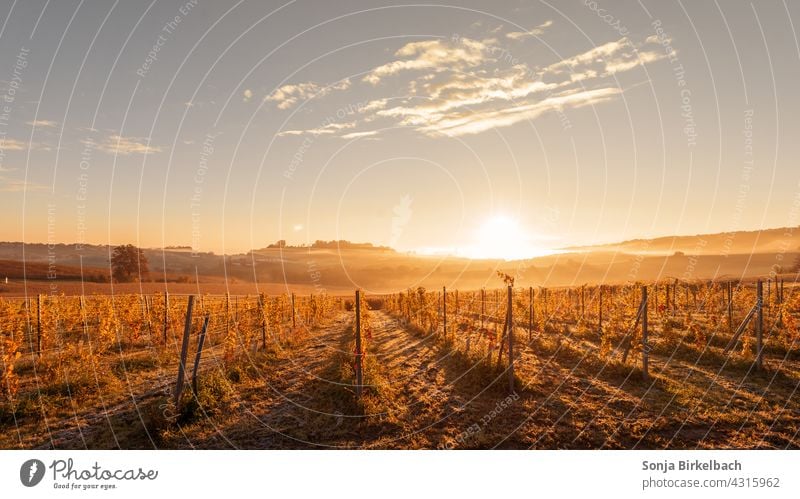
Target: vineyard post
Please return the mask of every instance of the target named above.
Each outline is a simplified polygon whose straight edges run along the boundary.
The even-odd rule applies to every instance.
[[[649,375],[648,370],[649,364],[648,326],[648,296],[647,285],[642,286],[642,359],[643,379],[647,382]]]
[[[689,304],[689,290],[690,284],[687,282],[684,289],[685,293],[685,310],[687,311],[690,309]]]
[[[89,340],[87,318],[85,302],[85,296],[81,295],[80,299],[81,319],[82,317],[84,335],[88,343]]]
[[[356,387],[356,393],[357,397],[361,397],[362,387],[362,357],[361,334],[361,317],[360,294],[360,290],[355,290],[355,319],[356,324],[355,333],[355,361]]]
[[[729,330],[733,331],[732,330],[732,282],[728,281],[727,286],[727,310],[728,322]]]
[[[294,291],[291,295],[291,304],[292,310],[291,308],[292,320],[292,327],[295,328],[296,326],[296,312],[295,303],[296,301],[295,294]]]
[[[169,316],[169,295],[168,291],[164,291],[164,305],[163,328],[163,337],[165,346],[167,342],[167,335]]]
[[[188,300],[185,324],[181,350],[179,362],[178,375],[176,386],[174,402],[177,408],[179,402],[184,383],[186,360],[188,349],[189,337],[191,329],[192,314],[194,299],[194,295],[189,295]]]
[[[581,288],[580,300],[581,308],[581,319],[582,321],[585,315],[585,285],[582,285]]]
[[[673,284],[673,288],[672,305],[673,311],[672,315],[675,316],[677,312],[677,287],[678,279],[675,279],[674,283]]]
[[[144,295],[144,303],[145,307],[146,315],[145,314],[147,324],[148,332],[151,337],[153,333],[152,330],[151,311],[151,307],[148,295]]]
[[[654,308],[656,311],[657,313],[658,309],[658,285],[656,284],[654,284],[653,297],[654,295]]]
[[[603,285],[600,285],[598,291],[599,295],[598,312],[598,333],[602,336],[603,311]]]
[[[782,313],[783,305],[783,279],[779,279],[776,283],[776,290],[778,309],[779,310],[778,317],[778,327],[781,328],[783,327],[783,311]]]
[[[37,294],[37,355],[41,355],[41,329],[42,315],[41,311],[42,305],[42,299],[41,294]]]
[[[529,316],[528,331],[529,341],[533,340],[532,339],[533,320],[534,306],[534,293],[533,288],[531,285],[529,288]]]
[[[192,387],[194,395],[198,396],[197,379],[198,370],[201,359],[201,355],[205,339],[207,329],[209,321],[209,317],[208,313],[205,317],[203,325],[199,336],[197,349],[193,368],[192,379]]]
[[[447,294],[446,287],[443,287],[442,296],[442,301],[443,307],[442,305],[443,317],[443,333],[445,340],[447,337]]]
[[[496,316],[499,312],[500,305],[499,304],[499,292],[496,288],[494,294],[494,313]],[[498,315],[497,320],[494,324],[495,334],[497,336],[499,321],[499,317]]]
[[[485,327],[484,326],[485,308],[485,289],[481,287],[481,328]]]
[[[457,289],[455,292],[455,314],[454,312],[455,321],[458,322],[459,306],[459,293]]]
[[[508,287],[507,304],[508,309],[507,314],[508,344],[509,366],[509,389],[511,394],[515,393],[514,372],[514,351],[513,353],[514,335],[513,308],[513,288],[510,284]]]
[[[756,362],[756,369],[761,371],[763,362],[763,284],[761,280],[758,280],[757,285],[757,306],[756,333],[757,347]]]
[[[259,306],[261,317],[262,346],[266,350],[266,336],[267,320],[265,310],[265,303],[264,294],[260,292],[258,303],[259,301]]]
[[[769,309],[771,301],[771,278],[767,278],[767,299],[765,303],[766,308]]]
[[[230,301],[230,296],[228,292],[226,292],[225,297],[225,323],[226,337],[228,336],[229,332],[230,325],[229,323]]]
[[[544,303],[544,315],[543,319],[547,321],[547,312],[548,314],[547,305],[547,290],[545,287],[542,291]]]

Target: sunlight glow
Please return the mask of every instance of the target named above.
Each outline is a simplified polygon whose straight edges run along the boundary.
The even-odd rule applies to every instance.
[[[458,252],[460,256],[476,259],[493,259],[514,260],[530,258],[551,254],[555,252],[535,244],[534,237],[523,229],[516,219],[503,215],[496,215],[487,219],[475,231],[473,235],[473,242]]]

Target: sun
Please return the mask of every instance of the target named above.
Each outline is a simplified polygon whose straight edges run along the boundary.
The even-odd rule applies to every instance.
[[[548,250],[537,246],[533,243],[534,237],[523,228],[517,219],[503,214],[498,214],[485,219],[474,231],[472,243],[461,251],[462,255],[475,259],[494,259],[513,260],[529,258],[550,254]]]

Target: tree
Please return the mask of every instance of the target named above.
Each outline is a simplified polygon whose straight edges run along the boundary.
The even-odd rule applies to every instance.
[[[130,244],[115,247],[111,259],[111,266],[113,279],[118,282],[130,282],[137,276],[140,278],[149,272],[148,262],[142,250]]]

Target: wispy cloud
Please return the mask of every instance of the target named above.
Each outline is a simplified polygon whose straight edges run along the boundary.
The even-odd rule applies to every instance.
[[[275,103],[277,108],[282,110],[289,109],[299,102],[315,98],[320,98],[335,90],[345,90],[351,87],[351,80],[347,78],[328,86],[322,86],[313,82],[309,82],[283,85],[264,98],[264,101]]]
[[[413,42],[407,44],[394,53],[397,59],[372,69],[362,80],[376,86],[386,77],[410,70],[425,70],[436,72],[450,70],[459,70],[480,65],[485,59],[487,55],[487,46],[484,42],[461,37],[458,41],[441,39]]]
[[[38,128],[58,128],[58,122],[50,120],[34,120],[26,122],[27,125]]]
[[[356,126],[355,122],[340,123],[334,122],[332,123],[328,123],[315,128],[294,130],[286,130],[279,133],[278,136],[289,136],[310,135],[314,136],[325,135],[333,135],[340,131],[352,129]]]
[[[32,182],[18,179],[12,179],[0,177],[0,192],[39,192],[48,190],[47,186]]]
[[[29,145],[28,143],[6,137],[0,137],[0,151],[6,152],[7,151],[20,151],[27,150]]]
[[[132,137],[126,137],[119,135],[111,135],[102,142],[96,145],[97,149],[109,154],[124,155],[143,154],[143,155],[161,152],[162,148],[155,146],[151,146],[146,138]]]
[[[524,40],[528,38],[538,37],[544,34],[545,30],[553,25],[553,20],[549,20],[528,31],[514,31],[506,33],[505,37],[514,40]]]
[[[375,130],[369,130],[371,131],[354,132],[348,133],[341,136],[342,139],[348,140],[376,136],[379,132]]]
[[[511,126],[521,121],[535,119],[548,112],[579,108],[610,101],[623,91],[609,77],[658,61],[667,57],[657,40],[651,37],[637,44],[627,38],[611,41],[539,67],[531,67],[514,59],[509,64],[508,51],[499,45],[495,38],[480,40],[461,38],[427,40],[408,43],[394,53],[394,59],[371,69],[361,81],[373,86],[404,73],[411,76],[400,80],[407,89],[403,97],[374,99],[359,107],[357,122],[345,124],[330,124],[316,128],[284,131],[279,135],[330,135],[347,139],[372,136],[378,132],[357,130],[360,125],[381,120],[386,127],[403,126],[430,136],[444,135],[453,136],[478,133],[494,128]],[[320,95],[321,86],[311,83],[283,86],[267,99],[277,101],[279,108],[291,107],[299,100]],[[553,23],[548,21],[527,32],[509,32],[506,37],[515,40],[522,40],[550,28]]]

